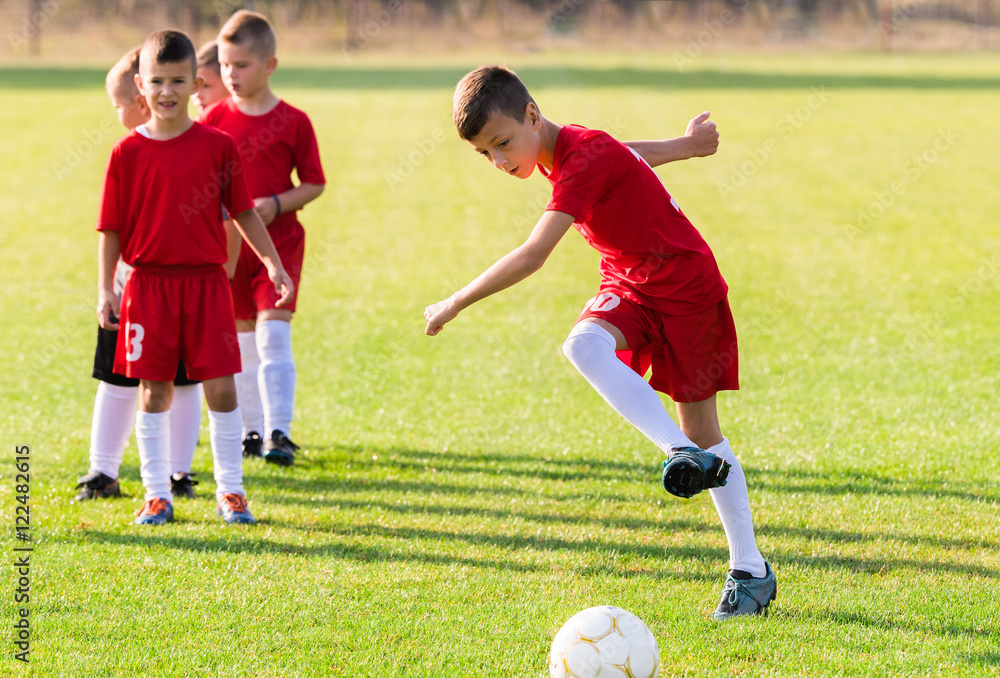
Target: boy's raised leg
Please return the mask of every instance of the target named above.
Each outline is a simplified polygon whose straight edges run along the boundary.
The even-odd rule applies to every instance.
[[[624,338],[619,335],[617,339],[604,325],[589,321],[580,321],[573,329],[563,345],[563,353],[610,406],[667,454],[674,449],[696,446],[681,430],[666,411],[660,398],[649,384],[616,356],[615,351],[627,348]]]

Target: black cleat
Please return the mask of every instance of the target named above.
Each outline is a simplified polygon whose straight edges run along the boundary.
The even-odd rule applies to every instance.
[[[263,441],[259,433],[255,431],[250,431],[243,440],[243,458],[262,458]]]
[[[83,501],[93,499],[100,499],[121,496],[119,482],[116,478],[112,478],[100,472],[95,471],[87,474],[79,479],[75,489],[80,489],[80,491],[73,501]]]
[[[174,497],[193,499],[195,497],[194,486],[199,484],[199,481],[193,479],[194,473],[188,473],[178,472],[171,475],[170,481],[171,493]]]
[[[294,443],[281,431],[276,430],[271,432],[271,436],[267,443],[267,450],[264,455],[264,460],[269,463],[277,464],[283,466],[291,466],[294,462],[294,452],[300,448]]]

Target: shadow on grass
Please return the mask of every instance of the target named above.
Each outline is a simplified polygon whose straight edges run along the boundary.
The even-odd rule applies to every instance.
[[[589,553],[660,559],[665,554],[662,548],[607,542],[556,540],[515,536],[484,535],[368,525],[349,528],[339,533],[328,530],[308,530],[347,538],[342,541],[307,546],[240,535],[247,538],[206,539],[186,536],[113,533],[87,529],[80,534],[83,539],[107,545],[140,548],[182,549],[202,553],[239,553],[285,555],[321,559],[333,558],[358,562],[406,563],[439,566],[465,566],[480,569],[522,572],[548,572],[572,570],[580,574],[631,577],[662,580],[697,580],[714,581],[722,575],[702,572],[678,572],[664,568],[652,569],[646,563],[631,561],[620,566],[614,563],[596,563],[578,567],[522,562],[509,558],[492,558],[399,548],[397,543],[386,545],[357,544],[347,540],[354,537],[403,540],[411,544],[427,539],[457,541],[466,546],[505,548],[522,559],[555,550],[585,551]],[[681,547],[670,549],[669,556],[701,562],[725,563],[728,554],[723,550],[711,547]]]
[[[1000,80],[993,78],[879,74],[853,75],[840,73],[790,74],[746,72],[708,69],[679,72],[674,69],[636,68],[541,67],[512,64],[529,88],[643,88],[669,90],[718,90],[722,89],[791,90],[819,87],[838,89],[990,90],[1000,88]],[[464,73],[480,64],[471,62],[462,67],[391,68],[335,67],[279,67],[272,81],[277,88],[301,88],[335,90],[419,90],[438,89],[449,93]],[[103,89],[106,70],[93,68],[7,67],[0,70],[0,89],[60,90],[75,89]]]
[[[915,478],[883,476],[860,470],[809,471],[785,469],[762,471],[747,469],[748,484],[756,483],[766,491],[797,493],[810,493],[834,495],[856,494],[861,495],[950,497],[964,500],[991,503],[1000,503],[1000,488],[985,482],[946,482],[924,480]]]
[[[823,622],[832,622],[843,625],[858,626],[875,629],[881,631],[899,629],[927,636],[934,635],[973,639],[986,639],[1000,643],[1000,629],[994,624],[986,626],[965,626],[948,623],[941,624],[912,622],[900,617],[870,615],[856,612],[822,611],[782,610],[782,615],[790,619],[815,620]],[[995,663],[1000,655],[989,653],[976,657],[985,663],[991,660]]]

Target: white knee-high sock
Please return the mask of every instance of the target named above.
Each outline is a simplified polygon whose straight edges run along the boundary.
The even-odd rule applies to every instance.
[[[170,418],[170,473],[190,473],[192,463],[199,437],[201,418],[202,400],[200,383],[186,386],[175,386],[173,398],[169,412]]]
[[[576,325],[563,345],[563,353],[610,406],[665,452],[682,447],[697,447],[679,428],[667,412],[658,396],[645,380],[616,357],[615,350],[615,339],[607,330],[593,323],[581,322]]]
[[[289,435],[293,414],[296,379],[296,370],[292,350],[290,322],[279,320],[269,320],[256,324],[256,341],[261,360],[259,375],[259,385],[264,412],[265,437],[277,430]]]
[[[242,415],[238,408],[230,412],[218,412],[209,410],[209,426],[214,465],[214,475],[217,486],[216,494],[218,500],[225,494],[232,493],[246,496],[242,483]]]
[[[157,498],[172,501],[169,478],[170,474],[169,469],[170,431],[169,412],[150,413],[141,411],[136,414],[135,430],[141,466],[140,471],[145,491],[145,500]]]
[[[112,478],[117,478],[125,447],[135,420],[138,395],[138,387],[125,387],[99,382],[95,400],[92,423],[90,451],[90,472],[100,472]]]
[[[756,545],[753,525],[745,476],[740,464],[732,450],[728,439],[724,438],[722,442],[706,450],[731,463],[726,486],[708,490],[723,524],[730,551],[730,569],[736,569],[748,572],[757,579],[766,575],[765,562]]]
[[[237,389],[237,394],[243,420],[242,429],[242,438],[252,431],[265,435],[264,425],[263,408],[258,382],[261,361],[257,350],[256,331],[238,332],[239,349],[241,353],[242,371],[234,376]]]

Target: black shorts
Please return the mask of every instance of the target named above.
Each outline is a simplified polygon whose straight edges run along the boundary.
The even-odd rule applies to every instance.
[[[139,380],[131,378],[115,373],[113,369],[118,335],[118,330],[108,330],[98,326],[97,342],[94,360],[94,366],[92,376],[97,379],[113,385],[125,387],[135,387],[139,386]],[[186,386],[200,383],[199,381],[189,379],[183,361],[179,361],[176,375],[174,381],[174,386]]]

